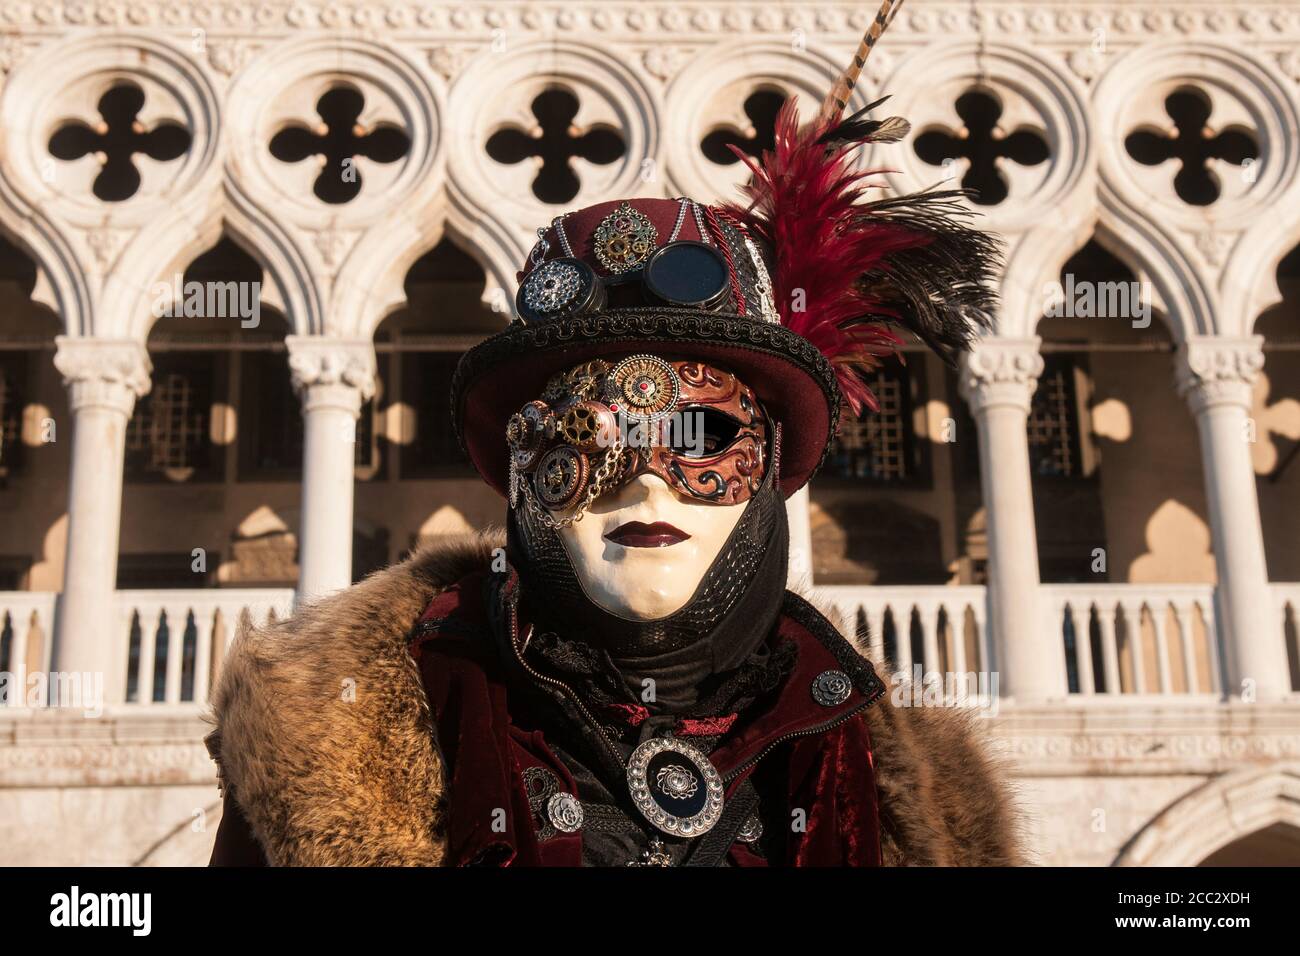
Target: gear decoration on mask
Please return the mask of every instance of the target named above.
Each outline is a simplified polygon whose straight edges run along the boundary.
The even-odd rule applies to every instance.
[[[672,364],[656,356],[641,354],[621,360],[609,373],[606,385],[606,397],[612,410],[623,413],[630,420],[644,422],[657,422],[670,415],[676,407],[681,393],[681,381]]]
[[[769,422],[753,391],[730,372],[699,361],[669,360],[639,352],[612,365],[603,359],[590,360],[550,377],[541,399],[526,403],[506,424],[509,453],[509,499],[515,508],[521,497],[540,522],[565,528],[580,518],[593,501],[646,471],[656,474],[684,499],[723,505],[741,504],[757,493],[768,470]],[[560,446],[568,452],[549,461],[549,471],[541,468],[543,460]],[[570,511],[563,517],[552,516],[546,509]]]
[[[600,264],[613,274],[619,274],[637,268],[647,259],[654,248],[658,235],[656,228],[647,216],[633,208],[625,201],[599,223],[592,236],[594,252]]]
[[[697,837],[711,830],[721,816],[724,803],[722,777],[704,753],[689,743],[670,737],[659,737],[645,741],[634,750],[627,765],[627,781],[633,802],[646,819],[663,833],[686,838]]]
[[[523,300],[530,311],[544,315],[564,311],[579,299],[584,285],[581,272],[575,265],[561,261],[554,260],[543,263],[530,274],[523,284]]]
[[[507,425],[507,439],[511,447],[511,464],[520,473],[531,472],[537,465],[545,449],[545,441],[554,437],[556,428],[554,413],[544,402],[534,401],[526,404],[519,412],[512,416]]]
[[[561,445],[546,453],[537,466],[534,478],[537,494],[543,505],[552,510],[565,510],[577,502],[585,492],[590,474],[590,465],[587,457],[570,446]]]
[[[562,416],[558,434],[563,441],[583,452],[589,453],[611,446],[618,426],[614,413],[606,406],[594,401],[582,401],[569,407]]]

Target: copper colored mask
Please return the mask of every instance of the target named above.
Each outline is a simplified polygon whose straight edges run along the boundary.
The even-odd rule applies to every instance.
[[[672,361],[641,353],[611,364],[602,360],[588,362],[552,377],[539,401],[530,402],[512,418],[506,431],[511,450],[512,502],[521,491],[530,504],[538,503],[550,512],[576,520],[592,500],[646,472],[656,474],[684,500],[729,505],[744,503],[759,489],[767,466],[768,422],[751,389],[727,371],[696,361]]]

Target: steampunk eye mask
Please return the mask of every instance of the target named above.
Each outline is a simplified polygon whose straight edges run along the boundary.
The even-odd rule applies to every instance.
[[[687,501],[732,505],[746,502],[761,484],[767,467],[768,422],[751,389],[729,372],[697,361],[669,361],[655,355],[636,354],[613,364],[598,358],[551,377],[540,399],[526,403],[507,425],[511,472],[510,489],[512,507],[522,494],[526,504],[551,525],[562,527],[577,521],[595,500],[645,472],[655,473]]]

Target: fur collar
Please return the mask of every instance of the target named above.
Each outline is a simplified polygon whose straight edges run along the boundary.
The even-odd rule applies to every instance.
[[[406,648],[410,629],[433,597],[462,577],[487,566],[504,538],[499,532],[450,538],[345,590],[303,607],[287,620],[256,629],[245,615],[227,656],[213,698],[215,730],[207,737],[225,789],[241,809],[271,865],[439,865],[445,849],[443,766],[433,744],[433,721],[417,670]],[[877,774],[886,864],[1003,865],[1019,862],[1010,803],[1000,770],[985,755],[968,714],[943,708],[894,708],[888,694],[867,712]]]

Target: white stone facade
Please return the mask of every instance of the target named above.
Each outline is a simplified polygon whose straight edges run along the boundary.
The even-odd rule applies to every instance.
[[[376,387],[375,329],[407,300],[403,284],[413,263],[446,235],[471,252],[487,276],[482,301],[505,316],[535,229],[562,211],[620,195],[732,197],[742,167],[707,163],[698,144],[711,128],[748,123],[739,105],[753,88],[773,88],[813,105],[855,46],[875,3],[368,2],[0,0],[0,230],[38,266],[33,299],[50,307],[62,325],[53,362],[69,389],[72,443],[62,592],[56,609],[14,591],[4,607],[54,635],[52,656],[34,666],[105,674],[108,711],[96,720],[52,709],[11,707],[0,713],[0,863],[201,863],[206,857],[219,805],[197,705],[183,701],[172,673],[161,706],[126,705],[124,650],[100,625],[114,613],[125,431],[136,400],[148,392],[154,289],[228,234],[264,268],[263,299],[288,319],[288,369],[305,415],[298,599],[350,583],[354,491],[351,428]],[[999,163],[1009,196],[979,211],[1008,244],[996,330],[964,363],[958,384],[976,422],[989,549],[985,590],[943,589],[916,597],[926,664],[967,670],[964,639],[940,650],[939,611],[969,608],[979,630],[969,667],[999,673],[998,714],[987,724],[1014,767],[1037,860],[1061,864],[1193,864],[1264,833],[1278,853],[1300,859],[1300,717],[1287,652],[1300,586],[1270,580],[1250,445],[1254,387],[1267,360],[1255,320],[1280,300],[1277,265],[1300,241],[1300,4],[1255,2],[910,2],[896,19],[854,98],[861,105],[883,92],[916,129],[963,126],[953,103],[976,86],[998,98],[1004,127],[1036,129],[1051,154],[1040,164]],[[1208,686],[1196,687],[1183,591],[1129,590],[1104,599],[1138,620],[1151,609],[1154,646],[1131,656],[1138,693],[1122,693],[1113,635],[1102,622],[1103,686],[1094,686],[1090,640],[1078,650],[1079,686],[1072,685],[1058,621],[1092,599],[1041,585],[1025,425],[1043,363],[1038,332],[1045,282],[1094,234],[1131,264],[1176,349],[1173,373],[1152,387],[1179,390],[1196,423],[1217,581],[1194,597],[1207,629]],[[360,129],[400,128],[409,142],[396,163],[355,158],[364,190],[357,201],[327,205],[311,192],[318,165],[276,161],[267,145],[277,131],[310,118],[321,92],[341,85],[364,96]],[[561,208],[532,192],[535,164],[489,161],[484,143],[505,122],[529,129],[536,95],[559,85],[578,100],[575,128],[619,130],[624,152],[609,164],[572,159],[580,188]],[[96,101],[122,82],[142,91],[141,130],[172,122],[190,134],[187,149],[172,161],[136,156],[140,185],[126,201],[102,202],[92,190],[103,159],[93,151],[67,163],[50,157],[50,136],[69,119],[97,125]],[[1170,169],[1135,163],[1124,142],[1135,128],[1168,129],[1167,96],[1192,86],[1206,99],[1216,126],[1251,130],[1259,156],[1245,165],[1207,159],[1219,192],[1213,204],[1191,205],[1173,190]],[[910,149],[877,147],[864,159],[899,191],[930,185],[937,173]],[[227,632],[202,630],[193,699],[201,702]],[[829,598],[870,623],[886,593],[828,590]],[[797,567],[811,568],[806,495],[796,498]],[[283,593],[228,599],[227,604],[284,604]],[[1185,691],[1168,651],[1181,637]]]

